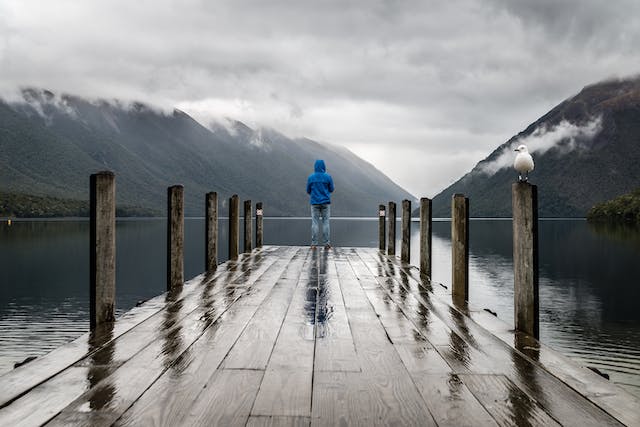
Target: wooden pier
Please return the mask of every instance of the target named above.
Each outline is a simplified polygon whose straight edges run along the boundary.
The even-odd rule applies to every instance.
[[[77,340],[0,377],[0,426],[74,425],[93,426],[201,425],[296,426],[380,425],[459,426],[509,425],[640,426],[640,400],[585,368],[579,366],[488,313],[465,304],[452,306],[450,290],[420,277],[419,270],[375,248],[336,248],[325,250],[296,247],[263,246],[218,266],[215,272],[202,275],[135,308],[112,323],[101,324]]]

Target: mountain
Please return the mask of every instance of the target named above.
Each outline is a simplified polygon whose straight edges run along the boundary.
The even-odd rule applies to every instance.
[[[459,180],[433,198],[433,214],[438,217],[450,217],[451,196],[456,193],[464,193],[470,200],[470,215],[476,217],[511,217],[511,184],[518,178],[512,166],[515,155],[513,151],[521,142],[527,145],[535,160],[535,169],[530,175],[529,182],[538,185],[539,217],[585,217],[590,208],[598,203],[632,191],[640,185],[640,174],[637,169],[640,162],[640,77],[607,81],[585,87],[580,93],[561,103],[517,135],[500,146]]]
[[[109,169],[116,173],[117,199],[118,204],[166,212],[166,187],[181,183],[185,188],[185,211],[187,215],[203,216],[205,192],[218,191],[222,215],[226,215],[227,198],[236,193],[242,199],[264,202],[266,216],[308,216],[308,197],[305,192],[306,178],[312,172],[314,159],[324,159],[335,183],[336,191],[332,200],[332,215],[337,216],[374,216],[379,202],[414,198],[374,167],[346,149],[305,139],[291,139],[272,129],[252,129],[238,121],[204,126],[179,109],[168,113],[140,103],[127,104],[117,101],[91,101],[75,96],[66,95],[58,96],[46,90],[25,89],[18,101],[0,101],[0,192],[69,199],[88,200],[89,174]]]

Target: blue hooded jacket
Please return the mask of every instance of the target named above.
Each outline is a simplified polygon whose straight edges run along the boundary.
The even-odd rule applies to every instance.
[[[310,205],[330,204],[330,193],[334,191],[334,186],[332,178],[329,174],[325,172],[326,170],[325,164],[323,160],[316,160],[314,167],[315,172],[308,177],[307,184],[307,193],[310,194]]]

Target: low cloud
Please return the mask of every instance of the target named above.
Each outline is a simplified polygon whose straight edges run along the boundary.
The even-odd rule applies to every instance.
[[[599,116],[582,125],[580,125],[564,120],[556,125],[550,127],[545,125],[537,128],[530,134],[521,138],[517,138],[503,148],[497,158],[489,162],[481,162],[478,167],[480,172],[488,175],[492,175],[504,168],[512,166],[515,157],[514,150],[520,145],[525,145],[530,153],[541,155],[553,148],[557,149],[562,153],[567,153],[576,149],[580,143],[588,142],[600,132],[602,128],[602,117]]]
[[[93,99],[121,99],[125,104],[140,101],[172,112],[175,106],[207,125],[216,119],[233,132],[224,117],[239,120],[254,129],[269,127],[293,137],[302,136],[351,148],[415,194],[435,194],[461,176],[484,155],[588,83],[639,72],[640,4],[637,0],[602,1],[594,0],[531,1],[527,0],[459,0],[452,2],[368,0],[303,2],[290,0],[267,2],[258,0],[174,1],[133,2],[125,0],[92,0],[88,1],[0,0],[0,96],[26,85]]]

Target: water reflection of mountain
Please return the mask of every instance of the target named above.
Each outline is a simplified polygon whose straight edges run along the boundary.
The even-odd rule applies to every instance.
[[[635,302],[640,298],[640,289],[638,282],[640,275],[640,265],[637,261],[640,244],[640,231],[627,228],[608,228],[591,226],[585,221],[561,220],[541,220],[539,224],[539,268],[541,284],[555,288],[559,292],[548,291],[554,294],[554,299],[570,298],[580,305],[582,300],[586,307],[592,307],[593,297],[600,301],[603,321],[639,322],[640,318]],[[472,220],[470,224],[470,258],[477,258],[480,263],[484,260],[504,260],[504,264],[512,265],[512,221]],[[450,222],[434,223],[433,232],[435,237],[450,240]],[[478,268],[486,269],[490,276],[497,276],[493,265],[483,266],[479,263]],[[511,284],[495,284],[491,285],[496,287],[511,286]]]
[[[603,236],[615,241],[627,244],[640,252],[640,224],[616,223],[597,223],[587,222],[590,231],[600,236]]]

